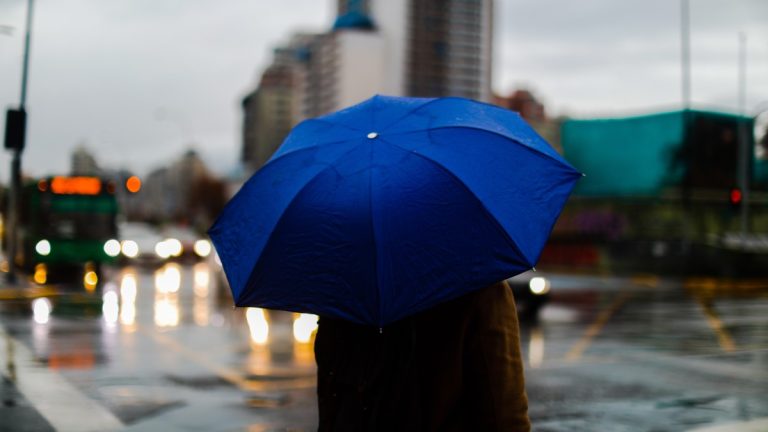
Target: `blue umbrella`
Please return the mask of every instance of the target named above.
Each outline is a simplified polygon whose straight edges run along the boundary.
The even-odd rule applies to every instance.
[[[298,124],[266,165],[253,175],[227,205],[209,232],[222,262],[236,304],[316,314],[380,327],[533,267],[580,173],[573,168],[514,112],[463,98],[407,98],[376,96],[358,105]]]

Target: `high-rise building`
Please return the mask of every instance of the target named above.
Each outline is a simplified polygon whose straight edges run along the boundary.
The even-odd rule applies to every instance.
[[[331,34],[325,39],[320,52],[323,81],[318,91],[323,93],[321,107],[310,114],[317,115],[358,102],[376,93],[392,95],[433,97],[448,96],[460,96],[491,102],[491,72],[493,0],[337,0],[338,15]]]
[[[194,196],[195,188],[202,180],[214,178],[197,152],[191,149],[185,152],[180,158],[169,165],[154,170],[147,175],[141,190],[141,199],[132,211],[141,218],[159,221],[180,220],[192,221],[199,217],[192,211],[190,203],[201,198]]]
[[[282,141],[293,124],[292,100],[293,96],[293,78],[288,67],[272,65],[262,76],[259,87],[243,99],[242,104],[244,111],[242,160],[255,169],[264,164]]]
[[[76,176],[95,176],[99,175],[101,171],[92,153],[85,148],[84,144],[80,144],[71,154],[71,165],[70,174]]]
[[[386,60],[385,85],[389,94],[427,97],[460,96],[486,101],[491,101],[491,75],[493,0],[338,0],[338,12],[349,14],[369,14],[375,30],[381,33],[386,41],[383,54]]]
[[[491,101],[491,68],[493,0],[337,0],[338,16],[331,31],[321,34],[295,34],[287,45],[275,50],[274,62],[263,73],[259,86],[243,100],[244,117],[242,159],[248,171],[261,167],[280,144],[293,125],[306,118],[319,116],[362,101],[376,94],[431,97],[460,96],[485,101]]]
[[[317,75],[317,85],[307,88],[308,94],[312,94],[317,102],[307,113],[308,118],[331,112],[358,103],[378,93],[391,93],[385,85],[384,73],[386,60],[382,54],[385,47],[385,41],[380,33],[365,28],[353,27],[338,27],[319,41],[313,54],[315,59],[310,73]]]
[[[289,43],[274,50],[272,63],[262,74],[257,88],[246,96],[242,101],[244,115],[243,122],[243,142],[241,159],[246,166],[246,171],[251,172],[262,166],[271,156],[295,123],[309,116],[314,115],[315,111],[308,108],[318,105],[315,95],[306,88],[317,88],[315,76],[310,76],[310,55],[324,35],[306,34],[297,34],[292,37]]]

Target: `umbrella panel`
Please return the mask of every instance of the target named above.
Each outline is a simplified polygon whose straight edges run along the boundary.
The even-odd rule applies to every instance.
[[[368,324],[383,325],[529,268],[523,257],[495,219],[461,181],[440,166],[418,154],[376,139],[363,142],[314,178],[296,195],[281,217],[259,259],[238,304],[316,313]]]

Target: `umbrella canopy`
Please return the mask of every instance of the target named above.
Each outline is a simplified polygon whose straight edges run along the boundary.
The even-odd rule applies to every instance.
[[[222,262],[236,304],[318,314],[379,327],[534,267],[556,220],[580,173],[573,168],[513,111],[462,98],[406,98],[377,96],[336,113],[303,122],[295,127],[268,163],[253,175],[227,205],[209,232]]]

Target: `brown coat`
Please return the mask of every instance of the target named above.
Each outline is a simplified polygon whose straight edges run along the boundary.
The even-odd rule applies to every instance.
[[[318,373],[319,431],[530,431],[520,348],[518,322],[512,293],[506,284],[499,283],[448,302],[387,327],[383,331],[346,322],[321,318],[315,345]]]

